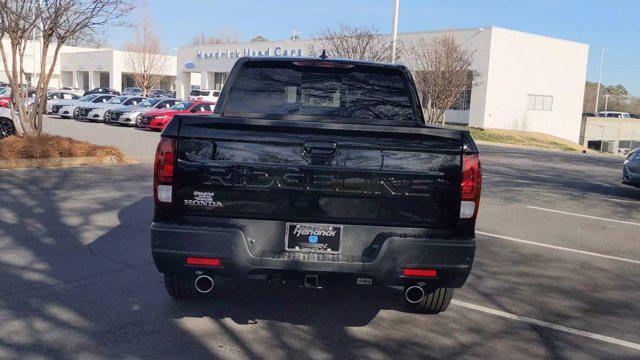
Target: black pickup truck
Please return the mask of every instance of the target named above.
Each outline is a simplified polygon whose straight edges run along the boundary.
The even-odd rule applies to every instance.
[[[213,115],[176,115],[162,133],[155,160],[154,175],[155,214],[151,229],[151,246],[155,264],[164,277],[168,294],[183,300],[213,291],[216,276],[293,283],[316,289],[345,280],[363,286],[377,284],[404,287],[404,301],[414,311],[431,314],[446,310],[455,289],[462,286],[470,273],[475,251],[475,223],[480,198],[481,170],[477,148],[468,132],[426,126],[411,74],[405,66],[354,61],[299,58],[242,58],[237,61],[219,98]]]

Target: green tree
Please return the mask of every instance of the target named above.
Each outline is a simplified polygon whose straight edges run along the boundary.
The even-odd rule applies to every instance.
[[[626,88],[621,84],[616,84],[618,85],[613,85],[605,86],[604,89],[605,94],[607,94],[615,96],[625,96],[629,94]]]

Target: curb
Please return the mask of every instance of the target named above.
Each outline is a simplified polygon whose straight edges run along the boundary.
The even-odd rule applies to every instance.
[[[539,147],[528,145],[520,145],[516,144],[504,143],[485,141],[474,141],[479,145],[495,146],[496,147],[513,148],[526,149],[539,151],[550,152],[558,152],[568,154],[584,155],[591,156],[607,158],[612,158],[619,159],[623,157],[612,154],[601,153],[590,150],[588,150],[585,154],[578,150],[569,150],[549,148]]]
[[[125,159],[124,162],[119,161],[115,156],[106,156],[104,157],[89,157],[67,158],[55,158],[33,159],[0,160],[0,169],[34,168],[44,168],[67,167],[76,167],[88,165],[111,165],[132,163],[130,159]]]

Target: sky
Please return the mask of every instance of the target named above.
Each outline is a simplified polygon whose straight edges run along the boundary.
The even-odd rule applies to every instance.
[[[540,0],[534,1],[512,0],[455,0],[400,0],[398,28],[400,32],[496,26],[585,43],[590,45],[587,80],[597,81],[598,77],[601,49],[606,47],[603,76],[603,84],[622,84],[633,94],[640,96],[640,0]],[[300,31],[303,38],[309,38],[318,33],[321,28],[339,23],[376,28],[380,32],[391,33],[393,0],[180,0],[146,0],[154,23],[161,36],[167,53],[175,53],[174,49],[188,44],[195,35],[202,33],[213,36],[233,36],[246,41],[258,34],[272,40],[282,40],[288,38],[294,31]],[[120,47],[131,39],[131,29],[119,28],[110,31],[109,46]],[[140,19],[139,11],[131,14],[129,21],[134,23]]]

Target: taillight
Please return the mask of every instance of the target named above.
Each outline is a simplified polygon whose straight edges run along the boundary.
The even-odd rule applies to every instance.
[[[219,258],[213,258],[191,257],[187,257],[186,262],[187,265],[197,265],[204,266],[221,267],[221,259]]]
[[[481,181],[482,175],[480,158],[478,154],[468,154],[463,156],[461,191],[461,198],[462,200],[460,216],[462,218],[474,218],[477,214],[481,190]]]
[[[172,194],[172,188],[176,148],[176,141],[173,139],[162,137],[157,147],[154,164],[154,195],[156,202],[171,202]]]
[[[436,270],[428,269],[412,269],[406,268],[404,269],[403,270],[403,275],[405,276],[418,277],[435,277],[437,276],[437,272]]]

